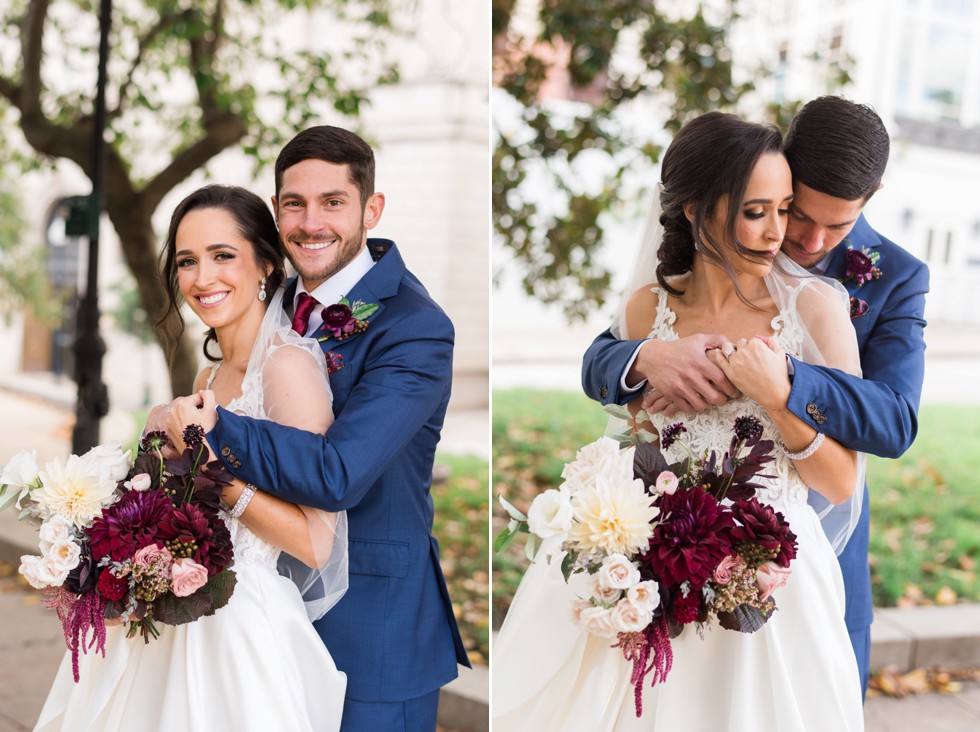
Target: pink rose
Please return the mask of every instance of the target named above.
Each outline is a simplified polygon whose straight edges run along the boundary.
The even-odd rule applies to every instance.
[[[590,633],[601,637],[612,638],[616,637],[617,631],[613,626],[612,613],[609,609],[593,606],[582,611],[579,617],[580,624]]]
[[[179,597],[189,596],[206,584],[208,576],[207,569],[190,558],[182,558],[175,561],[172,568],[173,594]]]
[[[597,574],[599,584],[603,587],[620,590],[624,590],[638,583],[641,579],[639,571],[630,559],[623,554],[615,553],[605,558]]]
[[[593,607],[592,602],[588,600],[576,599],[571,604],[571,617],[574,623],[578,624],[582,624],[582,614],[584,611]]]
[[[151,478],[147,473],[141,473],[134,476],[130,480],[125,482],[124,485],[131,490],[140,492],[144,492],[150,488],[152,483]]]
[[[734,556],[730,555],[723,558],[714,571],[712,577],[714,582],[722,585],[726,585],[730,582],[735,571],[743,564],[742,560]]]
[[[622,593],[620,589],[609,587],[603,584],[599,575],[592,575],[592,596],[602,604],[610,605],[614,603],[621,597]]]
[[[792,570],[782,567],[774,562],[770,561],[761,566],[757,570],[756,578],[761,594],[760,599],[764,601],[770,597],[774,591],[785,585]]]
[[[657,493],[663,495],[663,494],[672,495],[675,493],[679,485],[679,481],[676,475],[670,471],[664,471],[658,476],[654,487]]]
[[[160,561],[164,561],[169,565],[173,560],[173,556],[169,550],[154,543],[146,546],[137,551],[134,556],[134,561],[136,565],[144,568],[148,568],[155,563]]]

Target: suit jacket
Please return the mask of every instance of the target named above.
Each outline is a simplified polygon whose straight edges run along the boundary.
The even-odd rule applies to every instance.
[[[857,336],[864,377],[851,376],[835,369],[810,365],[793,358],[794,373],[788,407],[796,416],[851,449],[891,458],[900,456],[913,443],[917,430],[917,414],[924,371],[924,308],[929,276],[926,265],[872,229],[862,214],[844,242],[831,253],[826,275],[837,279],[845,276],[847,243],[859,250],[866,248],[878,252],[881,277],[862,284],[845,283],[850,295],[867,304],[866,312],[852,320]],[[594,340],[584,357],[582,378],[585,394],[604,403],[623,403],[636,396],[620,390],[620,379],[640,341],[619,341],[607,330]],[[867,557],[869,518],[867,487],[859,523],[839,558],[846,588],[846,622],[850,631],[866,627],[872,620],[871,588]]]
[[[336,419],[325,436],[236,415],[220,408],[218,422],[207,438],[232,472],[238,477],[291,502],[332,511],[348,510],[350,586],[346,596],[314,625],[341,670],[348,675],[347,697],[363,701],[402,701],[429,693],[457,676],[457,663],[470,665],[458,631],[441,568],[437,541],[431,533],[435,508],[430,493],[434,456],[450,394],[454,332],[451,322],[406,267],[393,241],[369,238],[368,245],[376,264],[347,294],[348,301],[379,304],[366,330],[341,341],[330,338],[320,343],[334,370],[330,377]],[[295,279],[287,287],[285,302],[292,304]],[[312,337],[329,336],[323,326]]]

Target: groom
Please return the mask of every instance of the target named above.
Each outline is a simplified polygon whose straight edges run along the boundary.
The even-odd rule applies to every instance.
[[[924,306],[928,283],[927,266],[872,229],[861,210],[879,188],[888,158],[889,138],[880,118],[871,108],[836,97],[821,97],[805,105],[793,120],[785,142],[785,153],[793,174],[795,194],[781,251],[806,269],[841,280],[851,296],[851,316],[860,348],[863,378],[787,358],[792,388],[787,407],[793,414],[850,449],[895,459],[907,450],[916,436],[918,408],[924,370]],[[595,340],[583,359],[583,387],[589,396],[604,403],[626,403],[649,383],[655,396],[646,401],[655,412],[699,411],[737,395],[737,390],[704,354],[728,340],[723,334],[698,335],[673,341],[617,341],[607,330]],[[869,504],[866,486],[859,524],[839,557],[846,590],[846,623],[859,667],[863,692],[867,686],[872,615],[871,588],[868,561]],[[823,499],[811,494],[811,503]]]
[[[240,416],[219,408],[204,414],[207,439],[233,474],[292,503],[348,513],[350,584],[346,596],[314,626],[348,681],[342,731],[435,730],[439,688],[457,676],[457,662],[469,666],[440,567],[438,543],[431,533],[434,509],[430,491],[434,455],[450,394],[454,334],[451,322],[405,265],[393,241],[367,238],[367,231],[377,225],[384,209],[385,197],[374,190],[375,161],[372,149],[357,135],[337,127],[319,126],[302,131],[282,149],[275,166],[276,196],[271,200],[286,254],[300,275],[287,286],[285,298],[296,330],[319,340],[329,365],[336,420],[324,436]]]

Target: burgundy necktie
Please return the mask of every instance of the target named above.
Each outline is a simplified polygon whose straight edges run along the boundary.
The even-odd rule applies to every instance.
[[[315,298],[304,292],[299,295],[295,313],[291,323],[293,330],[297,332],[300,336],[305,336],[311,314],[318,302]]]

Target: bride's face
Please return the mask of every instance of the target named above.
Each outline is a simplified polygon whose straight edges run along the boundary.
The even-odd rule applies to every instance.
[[[258,299],[261,278],[265,273],[260,268],[251,243],[241,235],[235,218],[224,209],[206,208],[189,211],[181,221],[176,232],[176,263],[179,288],[186,301],[206,326],[217,328],[240,320],[245,317],[261,317],[265,307]]]
[[[783,154],[764,154],[758,161],[751,175],[741,207],[736,230],[738,241],[757,256],[751,258],[739,253],[725,231],[728,212],[727,196],[720,200],[710,221],[710,232],[715,240],[724,243],[724,253],[730,260],[736,272],[762,277],[771,270],[773,258],[779,250],[786,228],[789,205],[793,198],[792,178],[789,166]]]

